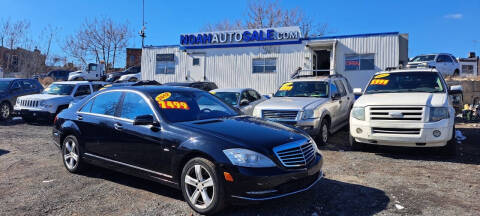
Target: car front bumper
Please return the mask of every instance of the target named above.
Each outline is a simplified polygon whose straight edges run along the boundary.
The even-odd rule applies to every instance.
[[[25,119],[26,118],[33,120],[50,120],[54,118],[55,116],[55,114],[53,114],[48,111],[39,110],[27,109],[23,109],[15,108],[14,110],[14,114],[17,116],[19,116]]]
[[[317,136],[320,132],[320,118],[311,118],[313,119],[297,120],[290,121],[276,120],[269,120],[275,122],[293,126],[307,133],[311,136],[313,137]]]
[[[274,168],[258,168],[236,167],[233,166],[225,168],[221,173],[226,172],[230,173],[235,181],[231,182],[226,181],[225,189],[230,199],[234,202],[249,202],[262,201],[280,198],[309,190],[319,182],[323,176],[321,169],[323,165],[323,158],[321,154],[317,154],[316,159],[309,164],[306,168],[296,169],[288,169],[276,167]]]
[[[444,119],[437,122],[388,122],[362,121],[351,117],[350,120],[350,133],[355,140],[362,143],[378,145],[396,146],[415,147],[440,147],[445,146],[452,137],[453,133],[452,131],[453,127],[453,119]],[[414,129],[418,130],[419,132],[415,134],[402,134],[386,132],[379,133],[374,130],[376,128],[384,128],[395,131],[397,129],[401,130]],[[434,136],[434,131],[440,132],[440,136]]]

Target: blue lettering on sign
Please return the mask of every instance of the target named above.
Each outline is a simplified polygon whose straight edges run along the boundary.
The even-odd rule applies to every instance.
[[[247,42],[251,40],[251,33],[248,31],[244,31],[242,35],[243,41]]]
[[[259,35],[257,31],[253,31],[252,34],[251,40],[254,41],[252,40],[259,41]]]
[[[275,31],[271,29],[270,29],[268,30],[267,31],[267,36],[266,40],[274,40]]]

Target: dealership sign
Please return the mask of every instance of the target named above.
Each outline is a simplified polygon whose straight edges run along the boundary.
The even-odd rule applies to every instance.
[[[184,34],[180,35],[180,44],[187,48],[200,48],[238,46],[255,45],[269,45],[295,43],[300,42],[301,34],[299,27],[279,27],[277,28],[256,29],[244,30],[237,30],[216,32],[212,32],[188,34]]]

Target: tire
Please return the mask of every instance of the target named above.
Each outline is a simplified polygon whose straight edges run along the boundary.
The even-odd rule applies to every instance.
[[[326,145],[328,141],[330,133],[329,128],[330,125],[328,120],[324,118],[321,123],[320,126],[320,130],[318,135],[317,136],[317,140],[318,140],[317,144],[321,146]]]
[[[350,134],[350,131],[349,133],[349,142],[351,150],[356,151],[362,151],[364,148],[366,146],[362,143],[357,142],[354,137]]]
[[[456,154],[456,144],[455,131],[456,129],[454,125],[452,132],[452,138],[448,141],[446,145],[440,148],[441,152],[442,155],[449,156],[455,156]]]
[[[62,160],[64,165],[67,170],[68,171],[72,173],[78,173],[83,169],[84,165],[81,158],[81,149],[78,140],[75,136],[72,135],[68,135],[64,140],[62,144]]]
[[[225,205],[225,191],[223,185],[223,180],[215,171],[216,166],[210,161],[204,158],[196,157],[187,162],[183,168],[181,176],[181,187],[183,196],[185,200],[193,210],[201,214],[213,214],[222,210]]]
[[[7,102],[4,102],[0,104],[0,120],[3,121],[7,120],[11,117],[12,109],[11,105]]]

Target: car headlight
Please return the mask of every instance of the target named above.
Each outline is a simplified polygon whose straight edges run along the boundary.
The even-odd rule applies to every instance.
[[[448,109],[447,107],[430,107],[430,113],[429,122],[434,122],[439,121],[443,119],[447,119],[449,118],[449,114]]]
[[[303,112],[302,119],[304,120],[314,118],[314,110],[304,110]]]
[[[261,118],[262,117],[261,114],[261,109],[254,109],[253,113],[251,114],[255,117]]]
[[[320,154],[320,150],[319,150],[317,145],[313,138],[310,137],[309,140],[310,140],[310,144],[311,142],[316,153],[317,152],[319,154]]]
[[[264,155],[247,149],[237,148],[232,148],[234,149],[229,149],[223,150],[224,153],[231,162],[233,165],[247,167],[275,167],[276,165],[274,162]]]
[[[361,121],[365,120],[365,107],[353,107],[351,113],[352,117],[358,120],[363,120]]]

